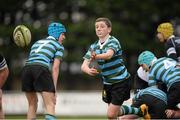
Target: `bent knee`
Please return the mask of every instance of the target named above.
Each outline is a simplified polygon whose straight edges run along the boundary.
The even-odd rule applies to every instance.
[[[117,119],[118,115],[117,113],[112,112],[108,112],[107,115],[108,119]]]

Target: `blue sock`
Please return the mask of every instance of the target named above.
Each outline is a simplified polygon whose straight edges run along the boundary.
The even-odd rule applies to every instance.
[[[56,117],[54,115],[46,114],[45,115],[45,120],[56,120]]]

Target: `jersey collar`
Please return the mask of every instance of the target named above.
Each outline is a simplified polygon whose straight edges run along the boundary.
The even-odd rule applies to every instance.
[[[101,50],[103,47],[108,41],[111,36],[109,35],[107,39],[106,39],[104,43],[101,43],[99,39],[98,44],[99,45]]]
[[[51,39],[56,40],[53,36],[48,36],[47,39]]]
[[[170,39],[175,37],[176,36],[172,35],[168,38]]]

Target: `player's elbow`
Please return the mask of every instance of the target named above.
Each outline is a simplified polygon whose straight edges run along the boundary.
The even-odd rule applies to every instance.
[[[84,73],[85,69],[85,65],[83,63],[81,66],[81,71],[83,71]]]
[[[82,71],[86,73],[86,72],[89,67],[89,61],[88,60],[84,60],[81,66],[81,71]]]
[[[88,73],[88,71],[89,67],[85,64],[82,64],[81,69],[82,72],[87,73]]]

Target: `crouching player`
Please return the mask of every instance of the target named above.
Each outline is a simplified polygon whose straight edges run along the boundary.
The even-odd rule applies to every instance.
[[[159,89],[153,86],[151,87],[147,87],[148,81],[147,76],[148,78],[148,72],[144,71],[141,66],[137,72],[137,84],[141,86],[138,86],[139,89],[135,95],[133,99],[133,103],[130,108],[130,106],[126,106],[124,105],[121,107],[123,115],[124,114],[132,114],[130,115],[125,115],[119,118],[122,119],[136,119],[141,116],[144,115],[144,118],[147,119],[159,119],[166,118],[165,109],[166,111],[167,103],[167,97],[166,93]],[[162,84],[158,84],[158,87],[162,88]],[[143,82],[143,85],[145,85],[144,87],[138,83]],[[148,106],[148,110],[147,108]]]
[[[139,56],[138,61],[139,65],[141,65],[145,70],[149,71],[149,80],[148,82],[149,86],[156,86],[158,81],[161,81],[166,84],[167,88],[167,96],[168,110],[173,110],[177,109],[177,105],[180,101],[180,95],[179,97],[180,89],[180,70],[179,66],[178,66],[176,61],[170,58],[164,57],[157,59],[153,53],[149,51],[143,51]]]

